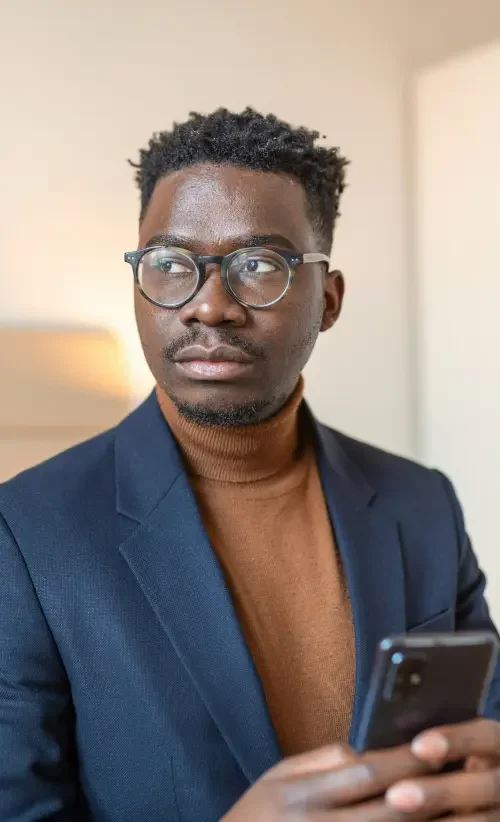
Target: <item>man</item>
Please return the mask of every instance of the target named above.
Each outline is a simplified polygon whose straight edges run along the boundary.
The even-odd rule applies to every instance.
[[[498,819],[500,808],[500,672],[494,677],[485,720],[423,734],[411,747],[356,756],[345,744],[355,736],[377,642],[387,634],[493,628],[483,596],[484,581],[467,538],[456,496],[445,477],[352,440],[317,423],[303,402],[301,373],[319,334],[333,328],[341,309],[345,285],[341,273],[327,268],[347,163],[337,151],[316,145],[317,134],[247,110],[237,115],[222,109],[207,117],[197,115],[152,139],[141,153],[137,176],[142,202],[138,250],[125,255],[134,272],[137,322],[145,355],[158,386],[153,397],[116,428],[12,480],[0,488],[0,820],[94,820],[101,822],[333,820],[360,822],[446,816],[470,820]],[[466,759],[466,770],[442,774],[440,765]]]

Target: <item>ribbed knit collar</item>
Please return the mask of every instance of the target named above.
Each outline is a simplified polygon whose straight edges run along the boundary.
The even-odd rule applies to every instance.
[[[157,388],[159,405],[180,447],[190,472],[196,476],[223,482],[245,483],[258,481],[282,473],[296,461],[299,444],[299,409],[303,396],[303,379],[301,378],[294,393],[280,412],[269,420],[254,425],[235,427],[210,427],[188,421],[182,416],[165,392]]]

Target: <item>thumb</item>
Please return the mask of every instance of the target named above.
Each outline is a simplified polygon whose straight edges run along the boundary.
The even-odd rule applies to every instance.
[[[359,757],[349,746],[341,744],[337,744],[330,746],[326,746],[307,753],[284,759],[267,773],[265,778],[292,778],[315,773],[320,773],[349,765],[358,761]]]

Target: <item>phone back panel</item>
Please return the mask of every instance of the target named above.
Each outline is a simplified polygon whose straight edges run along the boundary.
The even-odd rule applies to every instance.
[[[419,733],[430,728],[472,720],[481,714],[497,656],[498,642],[493,634],[413,635],[385,640],[380,645],[356,743],[357,750],[379,749],[407,744]],[[395,687],[394,659],[409,670],[407,677],[410,683],[406,689]],[[411,687],[411,665],[407,660],[417,660],[419,686]]]

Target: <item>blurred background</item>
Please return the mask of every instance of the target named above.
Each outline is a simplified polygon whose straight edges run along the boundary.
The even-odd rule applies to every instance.
[[[105,0],[0,0],[1,172],[0,199],[0,480],[116,422],[150,391],[152,384],[139,345],[133,318],[131,276],[122,253],[137,246],[138,197],[127,158],[135,159],[153,132],[164,129],[193,110],[208,112],[221,105],[240,110],[248,104],[297,124],[317,128],[352,160],[333,256],[334,265],[345,271],[348,287],[344,314],[335,331],[322,337],[306,375],[307,396],[320,419],[352,435],[443,469],[457,486],[479,557],[490,576],[490,599],[495,616],[500,619],[500,556],[496,507],[500,486],[500,373],[500,1],[494,0],[244,0],[229,5],[223,0],[144,0],[140,3]]]

